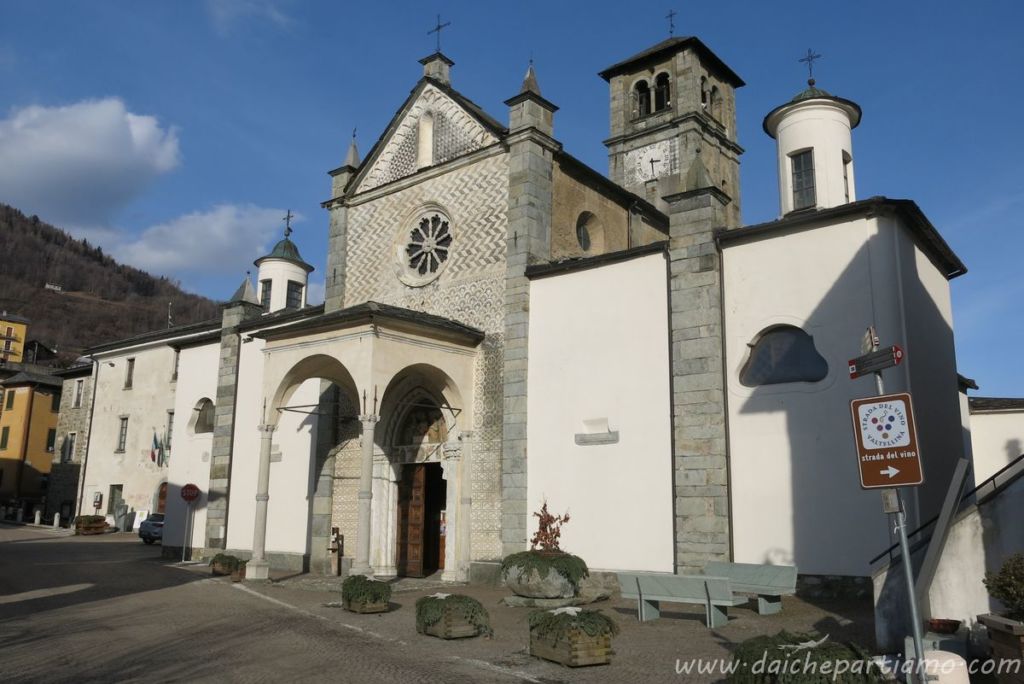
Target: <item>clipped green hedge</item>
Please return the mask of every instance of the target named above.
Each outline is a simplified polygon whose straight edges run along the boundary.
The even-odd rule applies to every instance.
[[[374,603],[389,603],[392,591],[390,584],[384,582],[370,579],[363,575],[353,575],[346,578],[342,584],[342,599],[351,603],[365,604]]]
[[[419,633],[425,633],[426,628],[435,624],[442,619],[446,611],[458,614],[477,629],[479,634],[492,635],[493,631],[489,622],[489,614],[479,601],[469,596],[458,594],[450,594],[443,598],[439,598],[435,596],[425,596],[416,601],[416,628]]]
[[[532,571],[536,571],[541,579],[546,578],[551,570],[556,571],[578,589],[583,579],[589,576],[589,571],[585,562],[580,557],[565,553],[553,554],[532,550],[512,554],[504,558],[501,565],[503,578],[511,568],[519,568],[523,575],[527,575]]]
[[[821,684],[837,682],[843,684],[862,684],[888,681],[865,649],[854,644],[832,641],[827,638],[818,645],[808,646],[822,638],[815,634],[791,633],[784,630],[776,634],[756,637],[743,641],[733,653],[732,670],[727,681],[736,684]]]
[[[538,638],[550,639],[551,643],[555,644],[573,630],[580,630],[592,637],[604,635],[608,635],[613,637],[619,633],[619,628],[616,622],[599,610],[580,610],[573,615],[573,611],[562,611],[557,610],[539,610],[532,612],[529,616],[529,626],[531,633],[535,633]]]

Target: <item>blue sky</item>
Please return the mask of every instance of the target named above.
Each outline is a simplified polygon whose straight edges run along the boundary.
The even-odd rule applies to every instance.
[[[777,218],[778,210],[774,144],[760,129],[764,114],[803,88],[807,71],[796,61],[810,46],[823,55],[815,70],[819,87],[860,103],[865,114],[854,136],[858,196],[883,195],[916,200],[971,271],[952,283],[960,370],[978,380],[985,395],[1024,395],[1021,253],[1024,194],[1021,71],[1024,67],[1024,4],[1014,0],[827,3],[720,0],[716,3],[634,2],[579,1],[354,3],[341,0],[214,0],[70,2],[0,0],[0,199],[97,242],[126,262],[179,279],[186,288],[214,298],[228,297],[252,262],[279,236],[285,208],[298,214],[295,237],[305,258],[316,266],[314,290],[323,280],[327,217],[318,204],[329,196],[327,171],[341,164],[353,127],[365,154],[422,73],[417,60],[434,50],[428,32],[438,11],[452,25],[443,33],[443,51],[454,60],[453,85],[500,120],[508,119],[502,100],[515,94],[532,53],[544,95],[559,106],[554,133],[568,151],[603,172],[608,164],[602,141],[608,134],[607,89],[597,71],[668,36],[665,14],[675,8],[678,35],[697,35],[748,83],[738,94],[743,219],[748,224]]]

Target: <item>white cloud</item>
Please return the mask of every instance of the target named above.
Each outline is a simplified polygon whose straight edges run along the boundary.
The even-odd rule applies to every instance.
[[[277,3],[272,0],[206,0],[206,6],[215,26],[220,33],[227,33],[237,21],[248,18],[265,19],[281,27],[287,27],[292,23],[292,19],[277,7]]]
[[[54,107],[31,106],[13,110],[8,118],[0,119],[0,200],[30,214],[35,213],[50,222],[71,227],[101,227],[109,225],[117,212],[143,192],[156,177],[177,167],[181,160],[177,132],[173,127],[163,128],[155,117],[130,113],[120,98],[107,98]]]
[[[242,273],[253,268],[252,261],[268,252],[271,240],[280,237],[284,210],[250,205],[221,204],[207,211],[190,213],[161,224],[154,225],[110,249],[117,259],[152,273],[180,278],[190,275]]]

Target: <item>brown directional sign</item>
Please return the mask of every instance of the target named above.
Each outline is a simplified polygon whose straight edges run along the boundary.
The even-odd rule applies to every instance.
[[[851,401],[851,409],[862,489],[885,488],[919,485],[924,481],[910,394],[900,393],[855,400]]]
[[[899,346],[894,345],[888,348],[870,352],[849,361],[849,371],[851,379],[898,365],[904,360],[904,352]]]

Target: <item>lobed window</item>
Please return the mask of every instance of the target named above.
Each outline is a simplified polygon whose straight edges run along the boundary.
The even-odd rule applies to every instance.
[[[124,453],[126,446],[128,423],[129,418],[126,416],[119,417],[119,429],[116,452],[119,453]]]
[[[740,383],[747,387],[798,382],[818,382],[828,375],[828,366],[826,361],[815,348],[813,338],[800,328],[785,325],[767,329],[761,333],[751,347],[750,355],[740,372]]]
[[[792,177],[794,210],[816,207],[816,199],[813,154],[811,149],[791,155]]]
[[[300,282],[288,280],[287,285],[286,308],[296,309],[301,308],[302,304],[303,284]]]

